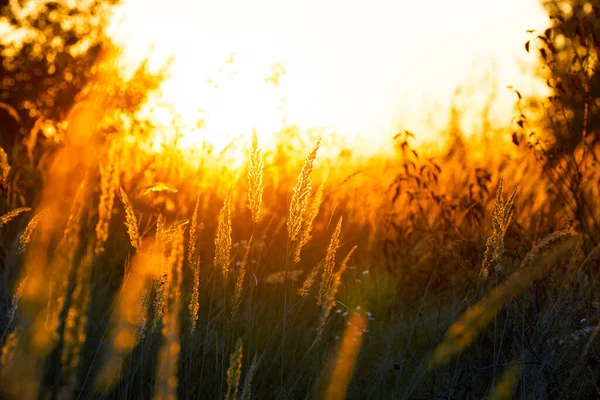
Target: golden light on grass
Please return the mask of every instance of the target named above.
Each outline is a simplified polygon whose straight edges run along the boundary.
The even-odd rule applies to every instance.
[[[315,397],[418,398],[445,393],[449,398],[463,395],[511,397],[523,365],[522,388],[538,395],[557,383],[543,371],[574,369],[568,383],[586,368],[596,368],[590,343],[600,328],[587,320],[598,311],[596,265],[600,255],[598,210],[600,173],[596,167],[600,138],[592,124],[566,139],[573,151],[554,144],[551,118],[539,143],[513,102],[499,92],[522,79],[515,53],[524,53],[525,31],[548,18],[531,3],[497,0],[496,9],[475,0],[451,2],[306,0],[301,6],[270,0],[221,4],[175,0],[166,6],[151,0],[125,0],[117,6],[108,34],[120,48],[103,42],[98,54],[90,54],[91,80],[57,116],[20,118],[27,108],[0,105],[0,117],[21,125],[8,140],[0,126],[0,281],[0,299],[9,317],[0,322],[0,395],[18,398],[130,397],[171,399],[204,396],[230,399]],[[575,353],[561,344],[566,337],[581,344],[590,337],[575,365]],[[157,83],[136,69],[141,65],[164,73]],[[444,152],[424,144],[426,139],[449,143]],[[473,59],[498,60],[493,73]],[[583,108],[583,121],[596,116],[591,103]],[[0,33],[16,19],[0,16]],[[12,1],[8,8],[23,12],[24,2]],[[41,13],[60,15],[52,3]],[[456,357],[453,368],[436,368]],[[594,393],[589,381],[580,393]],[[562,327],[564,314],[576,316]],[[482,271],[496,279],[478,280]],[[482,137],[470,137],[480,124]],[[465,80],[469,88],[455,90]],[[54,133],[43,133],[47,123]]]

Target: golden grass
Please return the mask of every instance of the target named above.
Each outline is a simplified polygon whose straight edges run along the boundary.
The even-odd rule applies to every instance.
[[[235,322],[242,299],[243,286],[246,275],[247,266],[253,241],[253,236],[251,236],[247,243],[246,250],[242,261],[237,272],[234,292],[233,296],[231,300],[231,309],[230,318],[231,322]]]
[[[197,324],[200,307],[200,304],[199,300],[200,296],[200,256],[198,256],[195,262],[191,265],[193,272],[193,285],[192,294],[188,308],[190,315],[191,330],[193,331],[197,329]]]
[[[112,215],[114,203],[115,191],[119,184],[119,168],[118,147],[118,143],[114,140],[110,143],[105,161],[100,164],[100,177],[101,175],[100,186],[101,194],[98,207],[98,221],[96,225],[96,241],[95,254],[98,255],[104,251],[104,245],[108,239],[109,231],[109,226]]]
[[[512,216],[513,210],[513,204],[519,187],[515,187],[509,199],[505,201],[503,195],[503,179],[499,180],[495,204],[492,216],[492,222],[493,232],[486,242],[486,248],[482,265],[482,275],[487,276],[492,268],[496,272],[500,272],[502,268],[501,263],[501,257],[504,251],[504,237]]]
[[[321,312],[317,329],[317,335],[313,344],[320,340],[322,334],[332,310],[336,303],[336,296],[340,286],[343,273],[346,271],[348,262],[357,248],[355,245],[348,253],[340,265],[339,269],[332,275],[329,289],[327,290],[326,295],[322,300],[321,304]]]
[[[330,240],[323,266],[323,270],[317,303],[319,305],[323,305],[326,300],[329,296],[333,289],[334,275],[333,271],[335,267],[337,250],[338,250],[341,232],[343,217],[340,217]]]
[[[196,259],[196,247],[198,227],[198,216],[200,204],[200,198],[198,195],[196,201],[189,231],[188,257],[188,263],[191,267],[195,264],[194,260]]]
[[[308,211],[306,216],[304,217],[301,232],[294,249],[294,262],[296,263],[300,262],[301,258],[301,251],[304,246],[310,241],[311,237],[312,230],[314,222],[319,212],[320,208],[323,198],[323,194],[324,182],[319,187],[311,205]]]
[[[215,241],[215,247],[214,266],[220,270],[224,281],[228,280],[229,269],[231,261],[231,256],[232,240],[231,236],[232,232],[231,217],[231,193],[229,193],[225,199],[219,215],[219,219]]]
[[[256,131],[253,131],[252,140],[252,148],[251,146],[248,167],[248,199],[249,205],[252,215],[252,220],[254,223],[258,223],[259,219],[264,188],[263,179],[263,174],[264,162],[262,157],[261,150],[258,146],[258,139]]]
[[[321,139],[319,138],[310,154],[306,157],[305,161],[294,188],[288,214],[287,225],[288,234],[290,242],[296,242],[299,238],[302,228],[306,211],[307,210],[312,186],[312,180],[311,175],[314,168],[314,164],[320,144]]]
[[[302,286],[297,292],[299,296],[306,297],[310,292],[310,290],[314,284],[315,281],[320,269],[321,265],[322,264],[317,264],[309,273],[305,279]]]
[[[126,218],[125,223],[132,247],[137,250],[141,244],[141,240],[140,235],[138,229],[138,225],[136,217],[133,209],[130,203],[126,193],[122,187],[118,189],[120,189],[120,193],[122,201],[123,202],[126,214]]]
[[[72,393],[76,390],[78,385],[77,376],[77,369],[79,365],[81,353],[86,339],[86,330],[88,307],[91,300],[93,249],[89,246],[83,259],[77,269],[75,280],[75,287],[72,294],[66,317],[63,338],[63,347],[60,358],[63,376],[66,378],[67,382],[64,389],[65,393],[65,397],[70,397]]]

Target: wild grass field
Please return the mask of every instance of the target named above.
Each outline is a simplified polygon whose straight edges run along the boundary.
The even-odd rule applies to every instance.
[[[515,89],[515,109],[511,126],[466,139],[459,126],[462,110],[454,108],[441,151],[430,152],[407,131],[397,133],[391,153],[363,155],[342,146],[336,139],[291,126],[277,134],[277,146],[265,148],[256,134],[233,141],[220,151],[183,149],[177,144],[182,136],[174,122],[172,138],[156,147],[148,122],[136,119],[135,111],[161,79],[141,69],[126,83],[113,75],[107,55],[113,51],[96,31],[101,23],[93,18],[84,31],[99,41],[84,56],[72,49],[81,42],[66,39],[60,50],[51,38],[75,34],[57,28],[57,16],[93,15],[104,2],[91,2],[89,8],[48,3],[42,11],[19,21],[14,4],[3,6],[3,18],[47,34],[22,45],[0,40],[3,53],[0,151],[0,398],[15,399],[219,399],[502,399],[600,399],[600,279],[600,184],[597,82],[597,2],[573,1],[570,16],[553,1],[546,4],[554,25],[547,31],[534,33],[523,51],[539,53],[541,72],[553,94],[548,98],[525,96]],[[54,47],[54,57],[38,57],[49,49]]]

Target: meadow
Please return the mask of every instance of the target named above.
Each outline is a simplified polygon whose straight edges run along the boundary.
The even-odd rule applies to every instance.
[[[461,109],[453,108],[449,126],[438,138],[446,143],[442,150],[430,151],[406,130],[395,135],[392,152],[363,155],[333,137],[291,126],[277,134],[276,146],[264,146],[255,131],[216,152],[208,147],[193,151],[177,146],[182,134],[174,122],[169,140],[157,142],[148,123],[137,119],[134,110],[158,81],[141,73],[125,86],[103,62],[102,54],[96,59],[94,76],[83,84],[67,114],[58,121],[38,117],[33,127],[28,127],[16,106],[2,101],[0,108],[15,129],[0,138],[0,392],[0,398],[229,399],[359,399],[599,398],[600,357],[597,336],[600,331],[599,279],[600,241],[600,135],[591,127],[598,109],[589,90],[596,76],[585,66],[572,73],[581,83],[562,88],[561,79],[547,78],[555,94],[549,99],[525,98],[515,89],[515,112],[510,127],[492,129],[482,115],[483,134],[466,138],[460,127]],[[543,63],[551,67],[553,32],[542,33],[537,40]]]

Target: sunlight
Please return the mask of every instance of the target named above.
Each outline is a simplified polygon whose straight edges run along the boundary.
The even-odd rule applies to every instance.
[[[140,112],[162,127],[159,142],[167,142],[174,137],[171,126],[175,114],[180,134],[179,145],[187,147],[207,143],[220,150],[235,137],[248,137],[254,127],[267,147],[273,147],[271,137],[286,125],[296,124],[303,129],[319,127],[341,134],[351,148],[369,152],[386,148],[392,135],[401,128],[416,132],[419,140],[435,140],[437,132],[447,125],[449,107],[455,87],[486,71],[494,71],[482,90],[489,92],[497,88],[497,100],[491,111],[496,123],[506,126],[510,121],[514,98],[506,86],[512,85],[524,91],[534,89],[531,78],[521,70],[534,61],[527,58],[523,46],[529,35],[525,30],[544,28],[548,23],[547,16],[535,0],[457,1],[322,1],[284,2],[269,0],[254,2],[221,2],[174,0],[166,7],[161,1],[127,0],[116,13],[109,34],[124,49],[120,60],[125,72],[133,70],[149,53],[150,66],[157,69],[171,59],[167,78],[159,91],[151,96]]]

